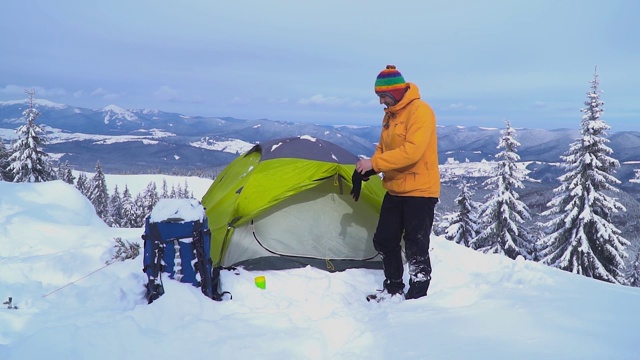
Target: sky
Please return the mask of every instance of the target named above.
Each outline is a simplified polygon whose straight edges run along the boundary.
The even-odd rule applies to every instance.
[[[332,273],[310,267],[290,270],[250,272],[242,268],[221,273],[222,290],[230,291],[233,298],[218,303],[204,296],[196,287],[163,277],[164,295],[149,305],[143,295],[147,277],[142,271],[142,256],[124,261],[112,261],[115,237],[142,245],[142,229],[111,229],[99,219],[89,201],[70,185],[60,181],[41,183],[0,183],[0,301],[12,303],[0,306],[0,358],[4,360],[41,359],[178,359],[183,358],[268,359],[510,359],[601,359],[636,360],[640,351],[639,315],[640,289],[610,284],[520,259],[513,260],[497,254],[485,255],[439,237],[432,238],[433,281],[427,297],[411,301],[370,303],[364,297],[381,287],[383,270],[353,269]],[[109,187],[126,182],[133,189],[143,189],[152,178],[105,176]],[[189,178],[166,177],[169,185],[188,181],[199,199],[209,186]],[[255,276],[266,277],[265,290],[255,285]]]
[[[0,24],[0,101],[24,99],[24,89],[36,89],[36,96],[59,103],[95,109],[112,104],[129,109],[151,108],[195,116],[231,117],[335,125],[379,125],[383,111],[372,89],[377,75],[388,64],[395,64],[406,80],[418,85],[423,99],[431,104],[441,125],[502,127],[507,119],[517,128],[579,128],[583,103],[596,67],[605,104],[603,119],[616,131],[638,130],[636,123],[640,115],[640,45],[639,2],[632,0],[531,1],[519,0],[461,1],[441,2],[418,0],[395,1],[365,0],[343,1],[252,0],[230,1],[190,0],[83,1],[4,0]]]

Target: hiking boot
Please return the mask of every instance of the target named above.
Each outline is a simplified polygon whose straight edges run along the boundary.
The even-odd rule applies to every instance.
[[[430,278],[422,281],[416,281],[410,280],[410,285],[408,290],[404,298],[408,300],[411,299],[416,299],[427,296],[427,291],[429,287],[430,283]]]
[[[404,283],[400,280],[388,280],[386,279],[383,283],[383,289],[378,291],[376,294],[372,294],[367,296],[367,301],[373,301],[377,302],[388,301],[399,302],[404,300]]]
[[[378,290],[377,294],[372,294],[367,296],[367,302],[376,302],[378,303],[383,302],[401,302],[405,299],[404,292],[396,293],[390,293],[386,290]]]
[[[383,289],[387,291],[387,292],[391,294],[404,293],[404,289],[405,285],[401,279],[399,280],[393,280],[385,279],[383,283]]]

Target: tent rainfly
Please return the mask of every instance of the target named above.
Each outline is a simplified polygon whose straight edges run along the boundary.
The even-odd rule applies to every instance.
[[[257,145],[231,162],[217,177],[202,199],[211,232],[211,256],[214,267],[242,266],[249,270],[283,269],[310,265],[332,271],[356,267],[381,268],[381,262],[372,242],[384,193],[380,177],[375,176],[363,183],[360,198],[356,203],[350,195],[352,184],[351,179],[358,157],[333,143],[308,136],[300,136],[273,140]]]

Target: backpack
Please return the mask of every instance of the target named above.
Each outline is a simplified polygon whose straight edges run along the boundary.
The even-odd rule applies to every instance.
[[[148,281],[146,285],[146,298],[149,304],[164,294],[164,287],[162,281],[162,274],[167,273],[170,279],[192,284],[194,286],[199,287],[204,295],[214,300],[220,301],[225,293],[219,293],[219,269],[213,269],[210,255],[211,235],[208,226],[208,222],[202,208],[202,215],[199,219],[186,221],[180,217],[154,217],[154,212],[158,206],[166,210],[167,206],[173,207],[188,206],[198,209],[194,204],[195,200],[184,200],[182,204],[174,199],[162,199],[145,220],[145,230],[142,236],[144,243],[143,272],[147,275]],[[162,200],[174,200],[171,204]],[[198,202],[197,207],[203,208]],[[190,201],[186,206],[184,201]],[[176,215],[179,210],[173,211]],[[216,281],[212,280],[215,274]]]

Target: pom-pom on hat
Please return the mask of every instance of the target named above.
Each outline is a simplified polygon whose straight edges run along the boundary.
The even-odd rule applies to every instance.
[[[405,94],[407,85],[401,73],[396,69],[395,65],[387,65],[385,69],[379,73],[376,79],[374,89],[376,94],[380,95],[384,94],[392,96],[395,100],[399,102]]]

